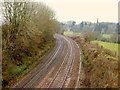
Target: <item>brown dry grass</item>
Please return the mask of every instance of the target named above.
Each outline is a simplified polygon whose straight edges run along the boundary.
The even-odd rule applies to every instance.
[[[83,68],[82,72],[84,76],[81,81],[82,81],[82,85],[81,88],[91,87],[94,88],[117,88],[118,86],[118,59],[114,53],[112,53],[112,52],[97,45],[85,42],[84,38],[76,37],[72,38],[78,43],[79,43],[79,44],[82,49],[83,57],[84,57],[82,61],[83,62],[82,67]]]

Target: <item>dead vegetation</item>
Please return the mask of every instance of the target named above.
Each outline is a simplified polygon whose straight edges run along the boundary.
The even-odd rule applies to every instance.
[[[82,62],[82,70],[81,74],[82,72],[80,87],[83,88],[87,88],[85,87],[92,88],[90,87],[95,88],[118,88],[118,56],[111,51],[108,50],[103,48],[104,47],[99,46],[96,44],[92,44],[88,42],[86,42],[84,38],[80,37],[74,37],[73,39],[79,44],[82,50],[83,55]]]

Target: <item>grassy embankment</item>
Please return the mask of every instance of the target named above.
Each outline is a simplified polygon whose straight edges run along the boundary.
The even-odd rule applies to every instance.
[[[84,41],[84,38],[74,38],[75,41],[79,44],[80,44],[80,46],[82,50],[83,55],[82,62],[82,68],[84,72],[84,76],[81,76],[82,81],[81,79],[82,85],[81,83],[81,88],[87,87],[100,88],[115,88],[119,86],[117,86],[118,84],[118,59],[115,53],[113,53],[113,51],[106,49],[105,48],[100,46],[96,44],[89,43]]]

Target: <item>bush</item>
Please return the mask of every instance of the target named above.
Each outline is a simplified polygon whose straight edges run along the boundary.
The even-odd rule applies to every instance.
[[[74,38],[74,40],[75,40],[79,43],[81,48],[82,48],[83,57],[84,57],[82,61],[83,67],[82,67],[84,70],[85,77],[83,81],[84,81],[83,86],[81,87],[85,88],[83,87],[102,88],[118,88],[118,61],[116,56],[110,51],[101,47],[96,44],[92,44],[85,42],[87,43],[83,43],[83,41],[80,37],[79,39]]]
[[[2,69],[3,79],[3,86],[11,85],[12,84],[11,82],[15,80],[16,82],[16,78],[18,78],[28,69],[40,58],[53,46],[54,40],[53,35],[55,30],[57,26],[56,26],[58,22],[55,19],[55,15],[53,11],[47,6],[42,3],[32,2],[26,2],[29,0],[24,0],[24,2],[15,2],[17,1],[9,2],[4,2],[2,7],[3,9],[4,22],[2,25],[2,57],[3,55],[2,61],[3,71]],[[49,48],[46,47],[49,46]]]
[[[89,31],[90,30],[86,31],[83,33],[83,38],[84,36],[85,41],[89,42],[93,40],[96,40],[99,36],[99,34],[95,32]]]

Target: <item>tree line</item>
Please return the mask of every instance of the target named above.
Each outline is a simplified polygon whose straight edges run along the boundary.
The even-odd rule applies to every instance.
[[[56,26],[55,13],[47,6],[42,3],[30,2],[4,2],[3,7],[4,21],[2,27],[2,33],[3,51],[5,51],[13,53],[15,56],[15,52],[19,50],[25,51],[26,50],[30,51],[29,50],[37,47],[37,45],[39,45],[43,43],[47,42],[54,39],[53,38],[54,31],[56,27]]]
[[[4,19],[2,25],[2,49],[3,59],[2,57],[3,63],[2,61],[3,67],[3,76],[4,74],[3,80],[5,83],[10,81],[13,77],[11,77],[13,74],[10,76],[10,70],[8,70],[11,63],[13,63],[18,66],[22,65],[25,62],[27,62],[23,60],[24,56],[31,56],[32,58],[32,53],[36,53],[36,51],[41,50],[43,49],[44,45],[45,45],[50,42],[54,42],[54,40],[53,36],[59,25],[58,21],[56,19],[54,11],[49,7],[46,5],[42,3],[34,2],[29,2],[26,0],[22,1],[24,2],[14,2],[16,1],[10,2],[4,2],[2,6],[2,11]],[[12,73],[13,73],[13,71],[11,71]],[[8,73],[9,75],[7,75]],[[42,54],[42,51],[41,52]]]

